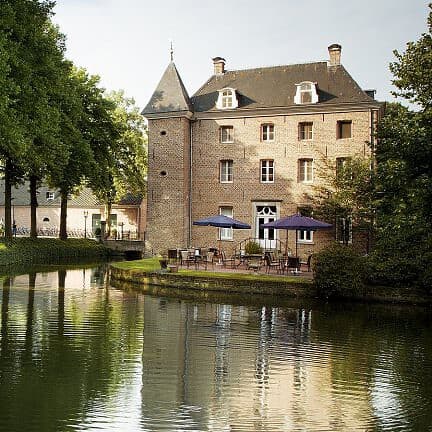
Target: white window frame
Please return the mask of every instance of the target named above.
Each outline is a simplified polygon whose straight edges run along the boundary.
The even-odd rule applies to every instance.
[[[275,133],[275,128],[273,123],[266,123],[261,125],[261,141],[264,142],[272,142],[274,141]]]
[[[223,160],[220,160],[220,183],[233,183],[233,160],[227,159]]]
[[[304,141],[309,141],[313,139],[313,122],[300,122],[299,125],[299,140]],[[306,131],[308,132],[306,135]]]
[[[220,126],[220,142],[223,143],[233,143],[234,141],[234,126],[225,125],[224,126]]]
[[[234,109],[238,107],[238,100],[236,94],[236,90],[232,88],[224,88],[218,91],[219,93],[218,98],[216,104],[216,108],[224,110],[230,109]]]
[[[51,201],[55,199],[55,193],[52,191],[47,191],[46,194],[46,199],[47,201]]]
[[[314,240],[313,239],[313,231],[307,230],[298,230],[297,233],[297,239],[298,243],[312,244]]]
[[[273,159],[264,159],[260,161],[260,179],[261,183],[274,183],[275,173],[275,164]]]
[[[314,179],[314,160],[310,158],[303,158],[299,159],[299,182],[309,184],[313,183]]]
[[[341,222],[342,224],[344,219],[346,224],[347,222],[348,224],[348,244],[352,244],[352,236],[353,232],[352,231],[352,219],[351,217],[345,218],[340,218],[338,217],[336,221],[336,228],[335,232],[336,236],[336,240],[340,243],[344,243],[343,237],[341,240],[340,225]]]
[[[231,228],[219,228],[219,239],[222,240],[233,240],[233,229]],[[219,207],[219,214],[233,218],[233,207],[227,206],[223,206]]]
[[[318,95],[315,82],[308,81],[304,81],[296,85],[296,93],[294,99],[294,104],[313,104],[318,102]],[[309,94],[311,100],[304,102],[304,95]]]

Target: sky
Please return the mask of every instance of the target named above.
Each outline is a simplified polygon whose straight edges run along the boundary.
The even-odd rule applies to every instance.
[[[266,0],[180,0],[161,0],[157,1],[139,0],[57,0],[53,20],[66,36],[67,56],[75,65],[86,68],[89,73],[101,76],[101,85],[109,91],[123,89],[127,97],[133,97],[138,107],[145,107],[170,61],[170,40],[173,44],[174,61],[189,94],[195,93],[213,73],[212,58],[218,56],[226,58],[226,69],[233,70],[328,60],[327,47],[333,43],[342,45],[342,64],[363,89],[376,89],[377,100],[393,100],[389,63],[395,60],[393,49],[404,52],[407,41],[415,41],[427,30],[428,0]]]

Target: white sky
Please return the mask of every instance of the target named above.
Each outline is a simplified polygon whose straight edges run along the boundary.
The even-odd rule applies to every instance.
[[[376,88],[378,100],[391,100],[391,74],[387,65],[394,60],[393,49],[404,51],[407,41],[414,41],[427,30],[428,0],[259,0],[161,0],[157,1],[139,0],[57,0],[54,20],[67,37],[67,56],[78,66],[85,67],[90,73],[99,75],[103,86],[109,90],[124,89],[127,96],[133,97],[140,109],[146,105],[170,60],[169,45],[172,38],[174,46],[174,61],[190,96],[211,76],[213,69],[211,57],[220,56],[227,60],[226,68],[231,70],[324,60],[328,59],[327,47],[334,42],[342,45],[342,63],[363,89]]]

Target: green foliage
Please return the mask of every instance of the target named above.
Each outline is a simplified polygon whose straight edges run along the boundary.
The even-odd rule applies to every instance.
[[[245,246],[245,250],[246,254],[250,255],[255,254],[262,254],[262,252],[263,252],[261,247],[257,242],[253,241],[248,241]]]
[[[422,34],[421,38],[415,42],[408,42],[405,53],[401,54],[397,50],[393,51],[397,61],[390,64],[390,69],[394,76],[393,84],[397,87],[397,91],[393,92],[394,96],[399,96],[412,102],[417,104],[425,109],[432,109],[432,83],[431,79],[432,63],[432,2],[428,6],[430,11],[428,18],[428,32]]]
[[[368,258],[368,269],[367,280],[369,284],[381,285],[399,287],[423,288],[429,290],[432,285],[432,237],[429,231],[425,227],[417,226],[408,223],[408,224],[397,229],[381,228],[379,234],[376,246],[374,250]]]
[[[318,170],[318,175],[323,181],[314,187],[314,195],[310,197],[313,203],[314,211],[314,216],[332,223],[337,223],[337,220],[342,218],[351,220],[354,229],[364,229],[372,231],[374,215],[373,208],[373,185],[371,173],[371,159],[361,156],[355,156],[350,158],[346,158],[343,164],[337,164],[337,160],[331,160],[326,157],[322,157]]]
[[[398,90],[395,94],[416,103],[420,109],[416,112],[397,104],[388,104],[383,120],[379,123],[376,155],[377,165],[376,182],[377,240],[371,259],[373,270],[371,278],[375,283],[397,284],[430,287],[431,280],[430,259],[432,255],[432,107],[432,41],[431,37],[432,21],[432,9],[428,21],[430,30],[416,42],[408,42],[405,54],[395,53],[397,61],[391,64],[391,69],[395,76],[394,83]]]
[[[361,256],[352,247],[335,243],[330,246],[322,250],[314,256],[313,270],[314,272],[314,281],[320,296],[325,297],[339,297],[344,296],[351,297],[360,294],[364,288],[365,258]]]
[[[4,266],[28,264],[56,264],[75,259],[86,258],[106,258],[108,255],[108,250],[102,245],[92,240],[84,239],[69,239],[65,241],[45,238],[41,239],[17,238],[6,245],[0,243],[4,247],[0,247],[0,266]]]

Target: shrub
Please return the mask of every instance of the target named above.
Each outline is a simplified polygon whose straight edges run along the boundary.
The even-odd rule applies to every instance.
[[[342,245],[336,243],[319,252],[314,257],[313,269],[314,271],[314,281],[320,296],[325,297],[335,297],[352,296],[361,293],[364,287],[365,259],[356,251],[351,247]]]
[[[262,253],[262,249],[260,245],[257,242],[253,241],[249,241],[245,246],[245,253],[248,255],[256,254],[260,254]]]

